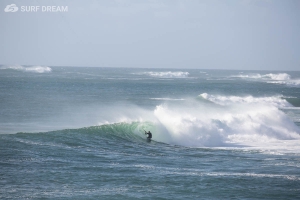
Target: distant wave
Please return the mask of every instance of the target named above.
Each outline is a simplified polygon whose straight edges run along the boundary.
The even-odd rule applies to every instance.
[[[49,67],[45,66],[31,66],[27,67],[19,65],[16,65],[12,66],[4,66],[0,68],[1,69],[10,69],[20,71],[26,72],[41,73],[48,73],[52,71],[53,70]]]
[[[265,78],[269,78],[273,80],[290,80],[290,75],[286,73],[273,74],[271,73],[269,74],[264,75],[261,77]]]
[[[153,77],[164,78],[187,78],[189,74],[188,72],[177,71],[173,72],[172,71],[168,71],[166,72],[144,72],[143,74]]]
[[[286,73],[282,73],[276,74],[268,73],[270,74],[260,75],[262,74],[257,74],[241,75],[235,75],[231,77],[235,77],[244,78],[256,79],[260,79],[264,78],[274,80],[288,80],[290,79],[290,75]]]
[[[280,96],[262,97],[244,96],[245,97],[237,96],[231,96],[213,95],[205,93],[203,93],[198,96],[203,98],[210,101],[220,105],[224,105],[241,104],[266,104],[274,106],[278,108],[291,107],[292,105],[287,101]]]
[[[293,86],[300,86],[300,79],[291,79],[293,80],[283,81],[268,81],[267,83],[279,84],[283,84]]]
[[[182,101],[185,99],[180,99],[166,98],[151,98],[149,99],[156,100],[160,100],[173,101]]]
[[[245,74],[239,75],[235,75],[231,77],[245,78],[250,79],[255,79],[260,80],[267,81],[267,83],[281,84],[284,84],[294,86],[299,86],[300,84],[300,79],[292,79],[290,75],[286,73],[278,73],[276,74],[271,73],[263,75],[259,74],[255,74],[243,75]]]

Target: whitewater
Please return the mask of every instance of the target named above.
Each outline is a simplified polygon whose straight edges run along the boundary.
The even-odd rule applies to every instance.
[[[93,68],[13,65],[15,66],[0,66],[0,163],[1,170],[0,191],[1,199],[170,199],[299,199],[300,175],[300,97],[299,88],[300,72],[175,69]],[[153,141],[147,142],[144,130],[153,132]]]

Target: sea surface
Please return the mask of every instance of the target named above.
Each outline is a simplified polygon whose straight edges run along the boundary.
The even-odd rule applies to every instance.
[[[208,70],[196,69],[155,69],[107,68],[32,66],[0,66],[0,199],[300,199],[300,72],[282,71]],[[152,132],[153,136],[151,143],[146,140],[145,130]]]

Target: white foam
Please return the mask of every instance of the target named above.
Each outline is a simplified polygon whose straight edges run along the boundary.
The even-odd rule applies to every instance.
[[[267,83],[279,84],[283,84],[293,86],[299,86],[300,84],[300,79],[290,79],[292,80],[284,81],[268,81]]]
[[[145,72],[142,74],[148,75],[152,77],[165,78],[187,78],[189,74],[188,72],[177,71],[171,72],[173,71],[169,71],[165,72]]]
[[[292,107],[292,105],[286,101],[287,100],[281,98],[282,96],[259,97],[247,96],[228,96],[216,95],[212,95],[205,93],[198,95],[204,99],[205,99],[220,105],[222,105],[241,104],[241,103],[246,104],[267,104],[272,105],[279,108],[290,107]]]
[[[249,75],[234,75],[231,77],[245,78],[255,79],[259,79],[263,77],[259,74],[251,74]]]
[[[292,86],[299,86],[300,84],[300,79],[292,79],[290,75],[286,73],[281,73],[273,74],[275,73],[270,73],[268,74],[263,74],[265,75],[257,74],[239,75],[235,75],[231,77],[235,77],[242,78],[253,79],[258,80],[265,81],[268,83],[280,84],[284,84]]]
[[[269,78],[273,80],[290,80],[290,75],[286,73],[282,73],[274,74],[271,73],[269,74],[264,75],[261,77],[265,78]]]
[[[242,146],[266,148],[280,147],[284,149],[295,149],[295,144],[299,144],[300,140],[300,130],[285,113],[277,108],[276,104],[264,103],[264,100],[255,100],[255,104],[251,101],[242,101],[241,103],[227,104],[220,107],[215,104],[207,105],[200,101],[192,103],[188,102],[177,106],[165,104],[156,107],[154,114],[158,121],[157,124],[159,135],[153,135],[156,140],[167,143],[192,147],[235,147]],[[288,142],[297,140],[295,143]],[[237,97],[238,100],[244,97]],[[270,99],[276,99],[271,96]],[[298,146],[296,149],[299,150]]]
[[[49,67],[45,66],[34,66],[26,67],[19,65],[16,65],[12,66],[4,66],[0,68],[1,69],[10,69],[20,71],[26,72],[41,73],[48,73],[52,71],[53,70]]]
[[[24,67],[19,65],[15,65],[13,66],[2,66],[0,69],[8,69],[17,70],[21,71],[24,70]]]
[[[25,68],[25,71],[29,72],[42,73],[47,73],[52,71],[53,70],[49,67],[45,66],[31,66],[33,67],[29,67]]]

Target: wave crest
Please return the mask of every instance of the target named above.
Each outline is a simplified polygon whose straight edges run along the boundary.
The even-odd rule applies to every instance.
[[[274,74],[271,73],[269,74],[264,75],[261,77],[265,78],[269,78],[273,80],[290,80],[290,75],[286,73],[282,73]]]
[[[173,72],[172,71],[168,71],[166,72],[146,72],[142,73],[148,75],[152,77],[165,78],[187,78],[189,74],[188,72],[177,71]]]
[[[271,73],[267,74],[263,74],[265,75],[258,74],[240,75],[231,76],[233,77],[242,78],[259,80],[266,81],[268,82],[266,83],[283,84],[284,84],[292,86],[299,86],[300,84],[300,79],[292,79],[290,75],[286,73],[278,73],[276,74]]]
[[[290,80],[290,75],[286,73],[280,73],[276,74],[270,73],[268,74],[263,75],[259,74],[255,74],[243,75],[237,75],[232,77],[236,77],[243,78],[258,79],[262,79],[265,78],[263,79],[279,80]]]
[[[12,66],[5,66],[0,68],[3,69],[10,69],[20,71],[26,72],[41,73],[48,73],[52,71],[52,69],[50,67],[46,66],[31,66],[27,67],[19,65],[16,65]]]
[[[216,95],[212,95],[205,93],[203,93],[198,96],[204,99],[220,105],[224,105],[241,104],[266,104],[274,106],[278,108],[291,107],[292,105],[284,99],[281,98],[281,96],[261,97],[245,96],[246,97],[236,96],[228,96]]]

